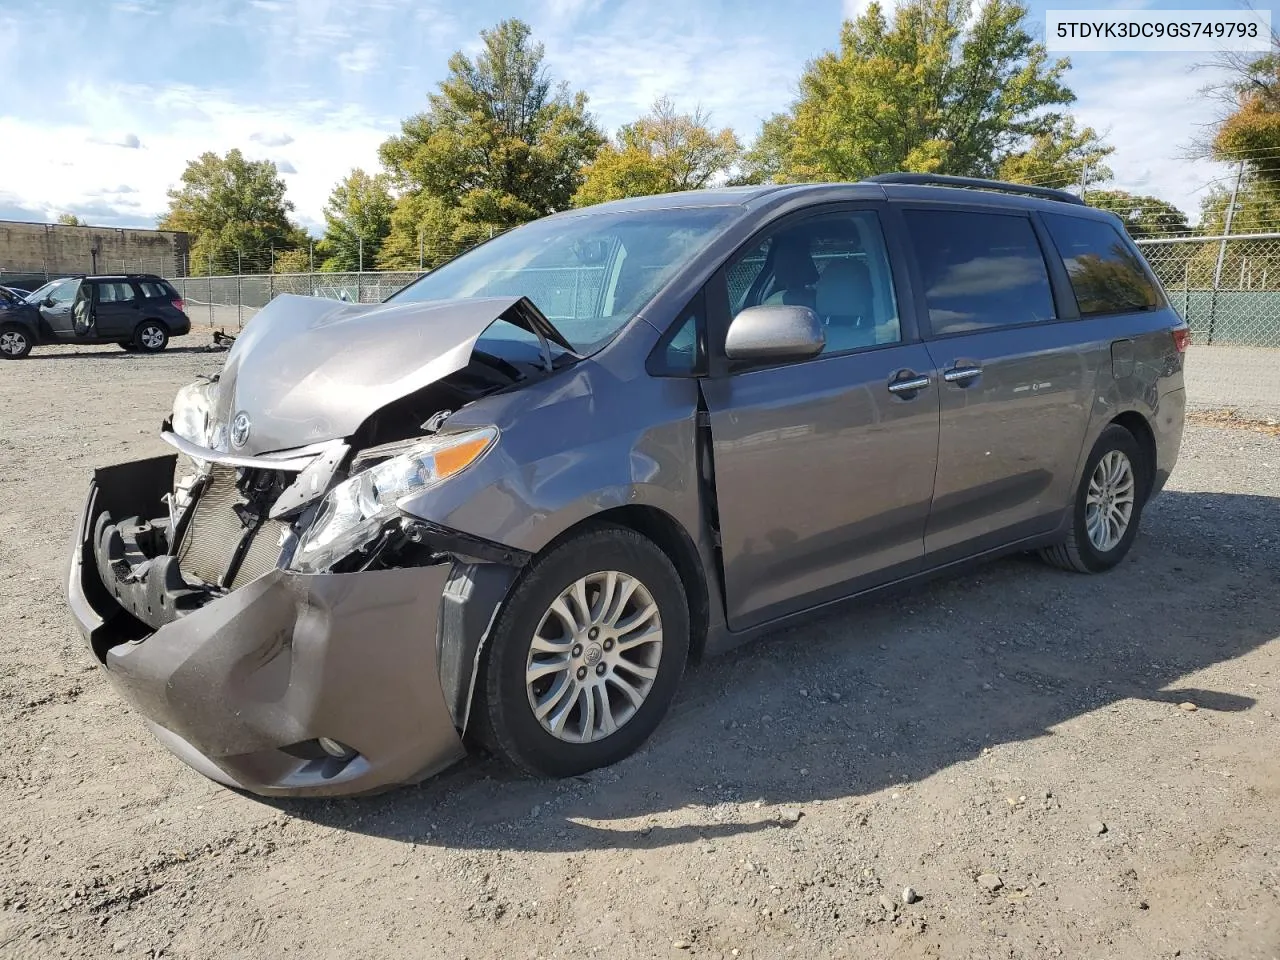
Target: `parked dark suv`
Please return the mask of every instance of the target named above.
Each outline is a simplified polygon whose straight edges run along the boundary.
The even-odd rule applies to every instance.
[[[186,335],[191,329],[181,296],[167,280],[147,273],[126,275],[75,277],[52,280],[27,296],[24,303],[0,311],[0,359],[20,359],[26,357],[34,346],[71,343],[84,344],[116,343],[126,350],[153,353],[165,349],[171,337]]]
[[[765,186],[637,198],[555,215],[488,240],[378,305],[281,295],[248,322],[218,374],[182,388],[161,434],[176,452],[95,471],[66,580],[69,603],[97,663],[165,745],[211,778],[268,795],[356,793],[423,778],[459,758],[472,737],[518,766],[544,775],[575,775],[629,755],[655,729],[675,694],[688,658],[718,652],[824,605],[1014,551],[1036,551],[1066,570],[1100,574],[1120,562],[1134,544],[1145,504],[1163,488],[1177,457],[1183,425],[1186,328],[1117,217],[1061,192],[980,182],[902,176],[854,184]]]

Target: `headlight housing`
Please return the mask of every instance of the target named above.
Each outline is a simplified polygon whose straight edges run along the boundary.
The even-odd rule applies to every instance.
[[[172,410],[171,423],[174,433],[190,442],[203,447],[209,447],[209,443],[214,409],[213,394],[217,386],[214,382],[201,380],[187,385],[179,390],[175,397]]]
[[[491,448],[498,435],[497,428],[485,427],[463,432],[438,435],[413,443],[400,452],[356,474],[333,488],[323,499],[313,521],[301,535],[290,564],[293,569],[306,573],[323,572],[352,552],[371,543],[398,512],[397,503],[406,497],[432,487],[476,462]]]

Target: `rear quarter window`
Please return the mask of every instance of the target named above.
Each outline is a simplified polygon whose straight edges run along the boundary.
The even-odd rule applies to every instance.
[[[1156,289],[1139,255],[1134,252],[1115,228],[1104,221],[1058,214],[1044,214],[1043,219],[1053,241],[1065,264],[1076,300],[1083,317],[1154,309],[1159,305]]]
[[[144,297],[149,298],[171,299],[176,297],[172,290],[162,283],[147,281],[139,283]]]

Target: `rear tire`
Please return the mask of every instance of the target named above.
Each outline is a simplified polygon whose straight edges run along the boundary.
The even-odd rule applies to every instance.
[[[1143,452],[1133,435],[1124,428],[1113,424],[1104,430],[1089,455],[1073,503],[1070,531],[1062,543],[1043,549],[1040,555],[1050,564],[1069,571],[1084,573],[1098,573],[1115,567],[1127,555],[1138,532],[1147,487]]]
[[[683,585],[670,559],[654,543],[630,529],[612,526],[590,529],[567,540],[533,561],[513,590],[497,620],[484,660],[478,717],[480,737],[496,755],[525,772],[548,777],[573,776],[620,761],[638,749],[659,724],[674,697],[689,651],[689,614]]]
[[[135,333],[133,344],[138,350],[148,353],[158,353],[165,349],[169,340],[168,330],[163,323],[153,320],[147,320],[140,324]]]
[[[34,344],[34,339],[29,330],[22,326],[14,323],[0,324],[0,359],[19,360],[28,356]]]

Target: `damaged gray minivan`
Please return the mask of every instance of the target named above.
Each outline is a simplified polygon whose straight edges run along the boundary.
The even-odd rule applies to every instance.
[[[808,610],[1004,552],[1034,550],[1071,571],[1098,572],[1117,564],[1132,546],[1144,505],[1162,488],[1177,457],[1184,415],[1183,362],[1189,334],[1118,219],[1056,191],[919,175],[893,175],[858,184],[744,187],[629,200],[556,215],[493,238],[376,306],[282,295],[249,321],[218,374],[181,390],[162,432],[173,454],[97,470],[75,536],[67,582],[70,607],[105,673],[167,747],[210,778],[265,795],[329,795],[364,792],[421,779],[458,760],[471,740],[532,773],[564,777],[617,761],[637,749],[668,710],[688,659],[727,648]]]

